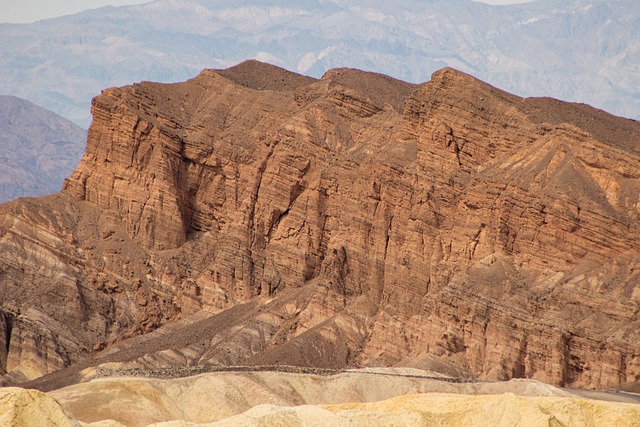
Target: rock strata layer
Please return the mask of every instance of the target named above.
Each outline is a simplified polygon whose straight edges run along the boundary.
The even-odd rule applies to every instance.
[[[335,368],[351,366],[409,366],[480,379],[531,378],[558,385],[602,388],[640,381],[639,282],[640,124],[587,107],[549,99],[516,97],[450,68],[437,71],[429,82],[414,86],[385,76],[348,69],[333,69],[317,80],[253,61],[225,70],[206,70],[192,80],[176,84],[144,83],[106,90],[94,100],[85,157],[59,194],[0,206],[0,250],[8,256],[0,260],[1,339],[0,364],[8,382],[25,381],[87,359],[86,355],[147,366],[221,364],[284,364]]]

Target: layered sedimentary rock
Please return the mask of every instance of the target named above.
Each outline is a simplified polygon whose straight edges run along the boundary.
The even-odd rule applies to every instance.
[[[639,302],[640,124],[587,107],[546,99],[524,99],[501,91],[450,68],[439,70],[428,83],[412,85],[379,75],[339,68],[316,80],[252,61],[227,70],[206,70],[188,82],[167,85],[148,82],[106,90],[93,100],[93,121],[84,158],[59,195],[1,206],[0,250],[11,255],[2,259],[0,282],[6,352],[0,352],[0,364],[9,374],[6,381],[23,381],[74,363],[90,352],[107,348],[98,357],[147,365],[180,364],[289,364],[325,367],[364,366],[412,366],[483,379],[533,378],[556,384],[601,388],[640,380]],[[148,332],[179,318],[194,321],[138,346],[113,346],[118,340]]]

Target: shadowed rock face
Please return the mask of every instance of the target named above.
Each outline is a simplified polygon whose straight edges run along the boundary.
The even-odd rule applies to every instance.
[[[640,380],[639,302],[640,124],[587,107],[546,99],[521,99],[450,68],[439,70],[427,84],[411,85],[385,76],[339,68],[316,80],[253,61],[222,71],[206,70],[191,81],[169,85],[148,82],[107,90],[94,99],[86,154],[61,194],[0,206],[0,251],[11,255],[0,260],[1,338],[0,362],[8,382],[29,379],[80,361],[88,352],[106,349],[94,357],[151,366],[183,364],[288,364],[324,367],[397,365],[417,367],[484,379],[532,378],[555,384],[600,388]],[[118,344],[113,343],[180,319],[155,333]]]

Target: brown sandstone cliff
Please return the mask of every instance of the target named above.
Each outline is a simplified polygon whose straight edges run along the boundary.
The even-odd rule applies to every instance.
[[[5,381],[20,381],[60,369],[102,348],[115,359],[155,366],[170,364],[294,364],[333,367],[364,365],[405,365],[484,379],[533,378],[556,384],[603,388],[640,380],[639,302],[640,124],[587,107],[546,99],[524,99],[501,91],[453,69],[441,69],[424,85],[412,85],[379,75],[348,69],[332,70],[318,81],[253,61],[225,70],[206,70],[193,80],[178,84],[144,83],[106,90],[94,100],[86,154],[61,194],[0,206],[0,291],[2,310],[0,365],[9,374]],[[128,347],[112,344],[183,317],[184,329]]]

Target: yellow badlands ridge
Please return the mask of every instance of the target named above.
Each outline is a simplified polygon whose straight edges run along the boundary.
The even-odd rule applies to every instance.
[[[588,401],[574,398],[517,396],[511,393],[506,393],[501,395],[466,396],[445,394],[427,394],[403,396],[380,402],[356,404],[334,405],[326,408],[349,423],[360,425],[389,425],[393,424],[423,426],[537,426],[640,426],[640,407],[632,404]]]
[[[578,398],[566,391],[534,381],[519,381],[457,384],[430,378],[405,375],[381,375],[377,372],[354,371],[330,377],[272,372],[207,374],[191,377],[166,380],[142,378],[102,378],[46,393],[18,388],[0,388],[0,426],[59,426],[126,427],[147,426],[166,427],[203,426],[511,426],[640,426],[640,404],[612,402]]]
[[[209,425],[222,426],[253,425],[258,426],[326,426],[330,425],[343,426],[507,426],[531,427],[552,426],[640,426],[640,408],[633,404],[594,402],[571,398],[547,397],[520,397],[510,393],[500,395],[469,396],[445,394],[424,394],[403,396],[379,402],[322,406],[302,406],[287,408],[265,405],[258,406],[240,415]],[[163,426],[197,425],[193,424],[172,423]]]
[[[44,393],[34,390],[30,390],[14,387],[8,387],[4,388],[0,388],[0,426],[13,426],[18,427],[22,426],[37,427],[64,426],[76,426],[80,425],[77,421],[67,414],[57,401]]]

